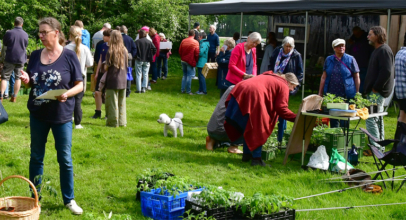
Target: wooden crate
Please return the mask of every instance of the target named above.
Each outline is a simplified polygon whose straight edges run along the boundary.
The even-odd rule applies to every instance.
[[[218,64],[216,63],[206,63],[202,70],[202,74],[203,74],[205,78],[217,78],[217,72]]]

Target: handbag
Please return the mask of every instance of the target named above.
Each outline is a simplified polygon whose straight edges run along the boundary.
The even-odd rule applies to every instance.
[[[127,80],[129,81],[133,81],[134,80],[132,74],[132,67],[127,67]]]
[[[4,123],[8,121],[8,115],[1,102],[0,103],[0,124]]]

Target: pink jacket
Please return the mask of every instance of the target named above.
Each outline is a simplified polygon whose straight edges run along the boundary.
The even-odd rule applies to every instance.
[[[228,72],[226,78],[226,80],[234,84],[236,84],[242,81],[243,80],[243,76],[246,71],[246,59],[245,50],[244,48],[245,42],[239,44],[232,50],[230,60],[229,59]],[[254,60],[252,74],[256,76],[257,74],[256,53],[256,48],[252,48],[251,50],[253,57],[253,62]]]

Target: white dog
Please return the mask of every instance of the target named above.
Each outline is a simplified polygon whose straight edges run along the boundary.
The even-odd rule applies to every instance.
[[[175,138],[177,137],[177,130],[178,128],[181,136],[182,138],[183,136],[183,125],[181,120],[183,117],[183,113],[179,112],[178,111],[175,115],[175,117],[171,119],[167,114],[161,114],[158,120],[157,121],[158,123],[165,124],[164,129],[164,136],[167,137],[167,133],[168,129],[172,131]]]

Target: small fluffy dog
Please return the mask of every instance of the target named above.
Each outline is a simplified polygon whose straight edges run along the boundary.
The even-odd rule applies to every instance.
[[[183,117],[183,113],[179,112],[178,111],[175,115],[175,117],[171,119],[167,114],[161,114],[157,122],[161,124],[165,124],[164,129],[164,136],[167,137],[167,133],[168,129],[172,131],[175,138],[177,137],[177,129],[179,129],[180,135],[182,138],[183,136],[183,125],[181,120]]]

